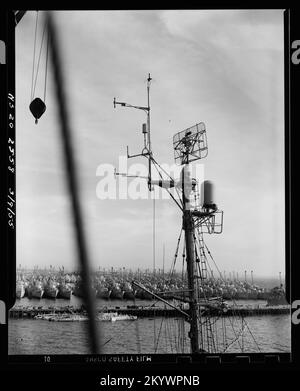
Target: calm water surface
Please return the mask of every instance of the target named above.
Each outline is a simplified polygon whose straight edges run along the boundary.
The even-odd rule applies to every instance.
[[[187,336],[189,325],[181,319],[175,318],[141,318],[135,321],[97,322],[99,339],[102,346],[101,353],[106,354],[153,353],[177,353],[178,349],[189,352],[189,340]],[[86,322],[51,322],[43,320],[25,319],[9,319],[9,354],[86,354],[90,353],[88,345]],[[290,315],[269,315],[265,316],[253,316],[245,318],[245,325],[231,317],[224,318],[226,329],[226,340],[222,328],[222,320],[218,320],[213,324],[217,344],[223,349],[226,343],[231,343],[244,325],[242,337],[228,347],[228,352],[253,351],[258,351],[258,347],[263,352],[290,352],[291,348],[290,333]],[[25,298],[16,302],[16,306],[61,306],[72,305],[76,307],[81,305],[81,300],[73,296],[71,300],[30,300]],[[97,300],[97,309],[106,306],[146,305],[152,303],[143,301],[107,301]],[[251,304],[265,305],[264,301],[256,301]],[[242,302],[238,304],[250,304],[249,301]],[[255,342],[251,336],[251,333],[255,338]]]

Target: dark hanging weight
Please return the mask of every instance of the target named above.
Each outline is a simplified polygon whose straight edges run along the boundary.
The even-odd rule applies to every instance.
[[[35,118],[35,122],[37,125],[39,119],[45,111],[46,110],[46,106],[44,102],[39,98],[36,98],[31,102],[29,107],[31,112]]]

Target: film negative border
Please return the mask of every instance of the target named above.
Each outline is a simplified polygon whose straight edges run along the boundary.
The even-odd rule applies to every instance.
[[[229,365],[240,365],[255,364],[259,365],[272,364],[278,364],[282,363],[286,364],[291,362],[291,358],[289,353],[267,353],[241,354],[227,353],[225,354],[201,354],[197,355],[181,354],[131,354],[119,354],[97,355],[75,355],[71,356],[67,355],[32,355],[28,356],[18,355],[9,356],[9,363],[16,363],[25,362],[36,364],[51,364],[78,363],[83,365],[116,364],[130,365],[135,364],[149,365],[157,363],[176,364],[191,364],[220,365],[224,364]]]
[[[300,127],[299,112],[296,104],[300,82],[300,37],[299,24],[300,12],[295,7],[284,11],[285,25],[285,143],[286,166],[285,170],[286,178],[286,286],[287,298],[291,306],[291,320],[292,350],[291,355],[287,353],[254,354],[244,355],[240,354],[234,355],[229,354],[221,355],[200,355],[196,357],[189,355],[163,356],[159,355],[151,356],[151,363],[160,362],[167,362],[177,364],[187,364],[200,363],[212,366],[244,364],[272,364],[289,363],[296,365],[300,363],[300,287],[297,283],[297,278],[300,274],[297,259],[297,239],[296,235],[298,217],[296,205],[299,194],[297,184],[295,164],[297,160],[297,133]],[[16,24],[21,21],[22,15],[10,10],[1,14],[0,58],[1,106],[1,150],[0,154],[1,162],[1,178],[6,178],[1,184],[1,207],[0,222],[4,232],[2,243],[2,255],[0,259],[0,313],[4,314],[0,320],[0,348],[1,360],[13,365],[22,362],[32,363],[44,365],[71,362],[94,364],[102,360],[111,364],[123,363],[125,355],[98,356],[12,356],[8,358],[7,339],[7,311],[14,304],[15,296],[16,255],[15,251],[16,227],[15,223],[16,213],[15,150],[16,141],[15,136],[15,48],[14,43]],[[136,363],[143,363],[143,359],[139,359]]]
[[[290,139],[285,143],[290,146],[289,153],[285,152],[289,158],[289,177],[289,192],[287,195],[287,207],[289,208],[290,224],[286,225],[290,240],[287,237],[287,242],[290,246],[289,248],[291,259],[289,272],[287,273],[290,296],[289,301],[291,305],[291,312],[292,354],[292,361],[296,363],[300,362],[300,290],[299,282],[297,284],[297,277],[300,273],[299,262],[297,262],[297,226],[298,214],[296,206],[299,198],[299,190],[297,186],[296,171],[297,153],[298,155],[297,144],[299,141],[298,135],[300,123],[299,115],[299,111],[297,107],[297,98],[299,98],[300,72],[300,41],[299,20],[300,14],[299,9],[292,9],[286,12],[289,26],[288,37],[286,48],[289,48],[289,55],[284,57],[289,63],[289,67],[286,62],[286,76],[288,84],[287,89],[290,93],[287,97],[286,108],[290,112],[286,113],[286,118],[289,122],[288,125],[290,130],[289,135]]]
[[[1,12],[1,32],[0,43],[1,57],[0,61],[1,107],[0,111],[1,135],[0,152],[1,160],[0,164],[1,192],[1,201],[0,220],[2,231],[0,267],[0,345],[1,359],[4,359],[8,352],[7,345],[7,333],[8,311],[13,305],[15,301],[16,255],[16,205],[15,170],[16,165],[15,122],[15,25],[15,13],[12,11]]]

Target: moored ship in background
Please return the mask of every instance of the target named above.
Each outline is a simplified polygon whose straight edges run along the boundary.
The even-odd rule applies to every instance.
[[[270,294],[267,300],[267,306],[270,306],[287,305],[288,303],[285,296],[285,292],[283,288],[282,283],[280,287],[274,287],[270,292]]]
[[[37,280],[30,283],[27,288],[27,294],[28,298],[36,298],[40,299],[43,297],[44,293],[44,289],[41,281]]]
[[[123,299],[123,296],[124,292],[123,292],[119,283],[113,283],[110,296],[110,299],[114,299],[121,300]]]
[[[44,297],[46,298],[55,299],[57,296],[59,291],[58,286],[56,282],[50,278],[49,278],[47,282],[45,283],[44,284]]]
[[[96,297],[102,299],[108,300],[110,297],[111,293],[111,289],[105,284],[100,283],[96,285],[96,291],[97,289]]]
[[[24,281],[21,280],[17,280],[16,285],[16,297],[19,299],[23,298],[25,295],[25,285]]]
[[[75,284],[74,287],[73,291],[73,295],[79,297],[79,298],[83,298],[84,296],[83,284],[81,278],[79,278]],[[91,283],[91,288],[92,294],[95,298],[96,297],[97,291],[93,283]]]
[[[146,291],[137,287],[132,284],[133,280],[139,283],[145,287],[150,291],[161,296],[165,299],[172,299],[175,293],[180,291],[182,295],[188,297],[188,288],[186,278],[182,279],[180,273],[174,273],[171,278],[160,271],[152,272],[148,269],[144,271],[139,270],[135,272],[123,268],[119,271],[109,271],[97,272],[91,276],[91,285],[93,293],[98,299],[110,300],[153,300],[153,295]],[[25,272],[18,271],[16,285],[16,296],[20,299],[24,297],[49,298],[59,298],[70,299],[72,295],[82,298],[83,297],[80,274],[76,272],[66,274],[47,270],[37,270]],[[212,276],[202,281],[198,291],[199,298],[221,297],[225,300],[263,300],[268,301],[269,305],[274,305],[287,304],[284,295],[276,293],[283,291],[283,287],[272,288],[276,283],[276,279],[272,277],[271,282],[256,284],[234,278],[215,278]]]
[[[70,285],[62,282],[58,286],[58,297],[60,298],[67,299],[71,299],[72,293],[72,289]]]
[[[133,285],[128,282],[126,282],[122,284],[122,289],[124,293],[123,294],[123,299],[126,300],[134,300],[135,298],[135,291],[132,286]]]

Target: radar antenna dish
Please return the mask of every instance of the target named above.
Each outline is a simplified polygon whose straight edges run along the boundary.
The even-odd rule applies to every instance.
[[[206,130],[205,123],[201,122],[197,124],[178,133],[173,136],[173,142],[175,163],[181,165],[186,164],[192,161],[198,160],[206,157],[208,153]]]

